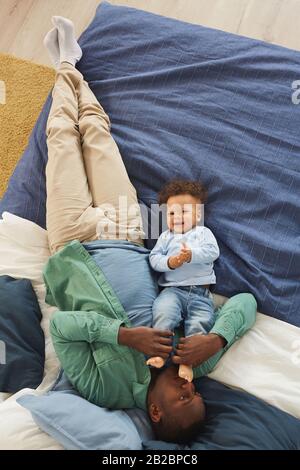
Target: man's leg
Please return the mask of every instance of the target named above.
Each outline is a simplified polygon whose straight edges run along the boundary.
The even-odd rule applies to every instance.
[[[62,63],[56,75],[56,81],[52,93],[53,100],[47,123],[48,162],[46,168],[47,201],[46,206],[47,214],[46,218],[50,249],[52,254],[74,238],[83,241],[96,239],[97,212],[92,203],[92,196],[88,184],[82,154],[80,136],[78,125],[78,104],[76,88],[82,76],[73,66],[67,63]]]
[[[79,116],[79,129],[81,136],[82,149],[88,183],[92,196],[94,206],[99,208],[99,223],[97,229],[98,238],[115,239],[126,239],[141,244],[143,235],[141,214],[137,199],[136,191],[129,179],[128,175],[117,145],[110,132],[110,120],[83,77],[79,82],[77,90],[78,94]]]
[[[83,54],[76,39],[73,23],[68,19],[54,15],[52,19],[55,28],[46,35],[44,42],[55,68],[59,68],[53,93],[53,101],[48,121],[47,130],[49,153],[49,159],[46,171],[48,200],[47,205],[47,225],[51,251],[55,252],[75,237],[81,241],[91,241],[98,238],[127,239],[143,245],[143,235],[141,214],[137,202],[136,192],[130,181],[116,144],[111,136],[109,119],[81,74],[74,66]]]

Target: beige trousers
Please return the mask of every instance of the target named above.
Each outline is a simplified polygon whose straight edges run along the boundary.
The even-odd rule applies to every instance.
[[[77,239],[82,242],[92,241],[98,239],[116,239],[127,240],[143,245],[143,233],[140,209],[138,205],[136,191],[130,181],[118,148],[110,133],[110,120],[80,72],[65,61],[57,72],[52,94],[53,100],[46,127],[48,154],[48,162],[46,168],[46,184],[47,190],[46,221],[51,254],[55,253],[68,242]]]

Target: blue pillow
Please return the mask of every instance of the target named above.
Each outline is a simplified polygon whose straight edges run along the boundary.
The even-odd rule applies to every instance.
[[[34,419],[38,426],[50,435],[62,445],[65,449],[96,450],[105,450],[109,449],[116,450],[121,449],[125,450],[142,449],[142,443],[135,426],[132,421],[125,412],[121,410],[111,411],[104,408],[98,407],[77,395],[69,391],[54,391],[41,396],[26,395],[21,397],[16,401],[31,412]]]
[[[127,415],[131,418],[136,427],[141,440],[141,441],[153,439],[154,436],[151,424],[147,413],[143,410],[138,408],[132,409],[124,410]],[[68,391],[79,396],[78,392],[75,389],[66,376],[63,370],[61,370],[56,382],[52,388],[52,391]],[[114,412],[112,410],[111,413],[110,418],[113,420],[114,416]],[[114,445],[119,445],[118,442]],[[127,419],[125,422],[128,423]],[[130,430],[127,431],[130,432]]]
[[[19,403],[30,411],[38,426],[53,437],[67,449],[138,449],[180,449],[203,450],[280,449],[285,450],[300,449],[300,421],[285,413],[244,392],[233,390],[213,380],[206,378],[196,379],[195,384],[197,389],[203,396],[206,405],[207,415],[207,421],[203,429],[195,441],[188,447],[154,440],[151,425],[146,413],[142,410],[136,409],[123,411],[117,410],[111,411],[95,406],[79,396],[63,373],[52,391],[43,396],[24,396],[18,399]]]
[[[205,223],[215,233],[220,247],[221,255],[215,266],[217,279],[216,292],[230,297],[238,292],[251,291],[258,301],[258,310],[280,319],[300,326],[299,304],[300,294],[298,286],[300,259],[300,245],[294,242],[299,228],[299,199],[296,189],[300,186],[299,139],[300,115],[291,99],[291,84],[300,74],[300,52],[259,41],[121,6],[114,6],[101,1],[94,19],[79,40],[84,54],[78,66],[112,121],[112,134],[118,144],[131,180],[137,190],[139,198],[148,206],[156,200],[156,193],[167,180],[174,177],[201,179],[209,189],[209,198],[205,213]],[[10,181],[8,189],[0,204],[0,215],[5,210],[29,219],[45,227],[45,167],[47,159],[45,128],[51,102],[49,96],[32,134],[29,143]],[[147,240],[147,247],[151,248],[154,240]]]
[[[26,387],[35,388],[40,385],[43,377],[45,354],[45,347],[44,336],[40,323],[42,317],[38,302],[30,281],[27,279],[15,279],[9,276],[0,276],[0,343],[1,347],[0,368],[0,392],[14,393],[21,389]]]
[[[61,372],[58,379],[51,392],[41,396],[26,395],[19,398],[17,402],[29,410],[38,426],[59,442],[67,450],[96,450],[127,450],[142,449],[142,440],[133,421],[124,410],[109,410],[95,405],[80,397],[63,372]],[[139,423],[142,430],[143,424],[143,411],[138,409],[134,420]],[[143,436],[153,437],[147,431]]]

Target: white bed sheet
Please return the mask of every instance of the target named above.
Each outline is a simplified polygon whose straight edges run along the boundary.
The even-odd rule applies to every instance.
[[[219,381],[231,387],[246,391],[288,413],[300,419],[300,328],[262,314],[258,313],[255,325],[244,337],[239,340],[228,350],[209,377]]]
[[[16,400],[19,396],[28,393],[39,394],[44,393],[51,388],[58,374],[59,366],[49,335],[49,319],[55,308],[47,305],[44,300],[45,288],[42,278],[42,270],[50,254],[48,249],[47,232],[31,222],[8,213],[4,213],[0,226],[0,275],[6,274],[18,278],[29,278],[37,295],[43,316],[42,325],[46,342],[46,357],[44,378],[42,384],[35,390],[25,389],[10,397],[3,396],[4,401],[0,405],[0,449],[63,449],[55,440],[36,426],[29,412],[19,405]],[[210,377],[230,386],[244,390],[270,403],[300,419],[300,329],[296,327],[259,313],[256,325],[226,353],[213,372]],[[224,303],[226,299],[220,296],[215,296],[216,306]]]

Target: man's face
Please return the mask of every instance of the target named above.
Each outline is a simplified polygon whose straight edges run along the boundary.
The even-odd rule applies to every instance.
[[[175,233],[181,234],[186,232],[190,230],[197,225],[200,219],[201,213],[201,205],[200,201],[196,198],[188,194],[183,194],[181,195],[173,196],[168,199],[167,204],[167,223],[170,230]]]
[[[188,382],[178,376],[178,368],[175,366],[171,366],[164,371],[159,378],[156,384],[161,392],[162,399],[161,401],[163,410],[167,413],[177,417],[183,427],[187,427],[203,418],[205,413],[205,407],[201,395],[195,391],[195,387],[193,383]]]

